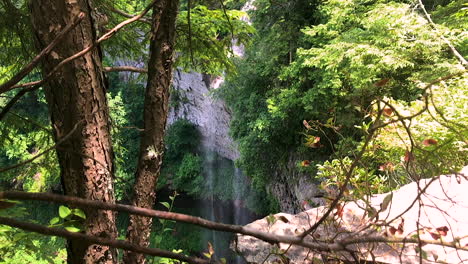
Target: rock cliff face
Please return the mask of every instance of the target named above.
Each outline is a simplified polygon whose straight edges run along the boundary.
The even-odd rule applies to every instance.
[[[317,183],[313,180],[311,175],[303,173],[297,171],[296,164],[297,160],[304,160],[291,153],[288,163],[283,168],[279,168],[275,173],[275,178],[276,180],[268,185],[268,191],[275,197],[276,197],[279,203],[281,212],[290,213],[297,213],[304,210],[304,208],[308,208],[314,206],[322,205],[324,201],[320,198],[316,198],[321,192],[317,186]]]
[[[168,126],[179,119],[185,119],[191,122],[197,126],[201,134],[203,148],[213,151],[226,158],[231,160],[235,160],[240,156],[236,145],[229,135],[229,127],[231,116],[229,109],[221,99],[213,97],[211,91],[217,88],[223,80],[219,77],[215,78],[199,73],[192,72],[186,73],[176,69],[173,79],[173,89],[170,102],[171,106],[170,112],[168,118]]]

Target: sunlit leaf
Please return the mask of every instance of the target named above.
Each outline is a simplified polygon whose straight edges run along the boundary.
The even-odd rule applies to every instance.
[[[49,221],[49,222],[50,225],[54,225],[58,223],[60,220],[60,218],[59,217],[55,217],[53,218]]]
[[[169,210],[170,208],[170,204],[167,202],[160,202],[160,204],[161,204]]]
[[[64,227],[67,231],[72,232],[79,232],[81,231],[80,228],[78,228],[74,226],[66,226]]]
[[[77,209],[73,209],[72,212],[75,215],[83,219],[86,219],[86,215],[81,209],[75,208]]]
[[[60,206],[59,209],[59,215],[61,218],[65,218],[71,214],[71,210],[68,207],[64,206]]]

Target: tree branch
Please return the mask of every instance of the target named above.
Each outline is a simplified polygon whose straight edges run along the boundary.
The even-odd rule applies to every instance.
[[[108,6],[109,10],[122,16],[128,18],[133,18],[134,16],[134,15],[127,13],[114,7],[110,6]],[[141,17],[138,21],[151,25],[152,25],[151,20],[147,18]]]
[[[437,28],[437,27],[426,10],[424,5],[422,2],[422,0],[419,0],[419,4],[421,8],[424,13],[426,18],[431,26],[437,33],[441,38],[448,46],[452,52],[455,56],[460,62],[465,69],[468,64],[467,60],[462,56],[450,42]]]
[[[67,24],[65,28],[59,33],[57,35],[51,43],[46,47],[28,64],[10,79],[6,82],[0,85],[0,93],[3,93],[9,90],[13,86],[19,82],[29,73],[34,69],[44,56],[48,55],[57,44],[74,28],[80,23],[85,16],[86,15],[82,12],[69,24]]]
[[[69,139],[74,132],[76,131],[79,126],[83,121],[83,120],[77,123],[76,123],[72,130],[67,134],[65,136],[58,140],[56,144],[48,148],[42,152],[27,160],[18,163],[13,165],[2,168],[0,168],[0,173],[13,169],[20,167],[33,161],[47,153],[52,150],[56,148],[62,143]]]
[[[343,195],[352,176],[355,168],[356,168],[358,163],[364,154],[376,130],[374,129],[369,129],[369,133],[360,152],[359,152],[357,156],[354,160],[346,174],[345,180],[341,186],[338,194],[336,198],[332,202],[330,206],[323,216],[307,230],[302,233],[299,237],[300,237],[302,241],[305,237],[315,231],[328,217],[338,204]],[[382,114],[383,110],[380,110],[376,119],[379,120]]]
[[[120,23],[110,30],[91,45],[77,53],[63,60],[52,69],[42,80],[13,86],[8,89],[4,91],[0,91],[0,94],[7,91],[17,88],[23,87],[27,87],[41,85],[51,78],[53,74],[59,70],[62,66],[84,55],[92,50],[98,46],[102,42],[107,40],[117,33],[121,29],[125,26],[134,22],[143,17],[151,8],[158,0],[153,0],[140,14],[124,21]]]
[[[181,254],[165,250],[154,248],[147,248],[132,244],[126,241],[109,239],[101,237],[87,235],[82,233],[76,233],[57,228],[53,228],[31,223],[24,222],[9,218],[4,217],[0,217],[0,224],[22,229],[28,231],[50,236],[57,236],[73,240],[78,240],[84,243],[105,245],[110,247],[123,249],[154,256],[169,258],[196,264],[207,264],[212,262],[195,257],[191,257]]]
[[[0,121],[2,120],[11,109],[19,100],[22,96],[23,96],[28,92],[33,91],[41,87],[41,85],[35,85],[37,86],[28,87],[21,90],[3,107],[1,112],[0,113]]]
[[[153,217],[180,222],[192,224],[213,230],[241,234],[251,236],[270,243],[283,243],[297,245],[317,251],[328,252],[337,252],[345,250],[344,246],[353,244],[366,243],[395,243],[399,244],[412,243],[416,244],[419,243],[418,239],[408,238],[391,238],[376,236],[365,236],[357,238],[351,238],[332,241],[334,242],[324,241],[313,241],[315,242],[304,241],[300,236],[278,235],[257,230],[252,228],[236,225],[232,225],[214,222],[198,217],[171,212],[154,210],[127,205],[106,203],[101,201],[92,200],[88,200],[76,197],[67,196],[45,193],[32,193],[13,191],[0,192],[0,199],[23,200],[30,200],[43,201],[69,205],[81,208],[90,208],[123,212],[142,216]],[[468,251],[468,247],[464,247],[452,242],[443,242],[439,240],[420,240],[424,243],[444,246]]]
[[[143,68],[140,68],[132,66],[116,66],[112,67],[104,67],[103,71],[106,72],[116,72],[127,71],[131,72],[144,73],[144,74],[148,73],[148,70]]]

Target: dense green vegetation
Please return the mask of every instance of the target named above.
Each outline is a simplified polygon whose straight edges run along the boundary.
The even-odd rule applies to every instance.
[[[429,24],[418,4],[405,1],[330,0],[319,5],[314,1],[265,1],[259,0],[255,2],[257,10],[250,13],[257,32],[252,47],[247,51],[246,58],[238,62],[238,74],[230,78],[222,93],[234,111],[231,135],[240,142],[241,156],[240,165],[260,188],[275,180],[271,175],[286,162],[291,154],[298,153],[307,158],[300,169],[316,174],[317,166],[327,159],[348,159],[362,144],[363,137],[367,134],[365,126],[375,121],[376,103],[389,102],[402,114],[407,115],[423,108],[424,95],[430,95],[435,101],[432,110],[414,119],[411,125],[413,149],[401,124],[379,130],[378,135],[372,142],[372,150],[361,162],[364,174],[374,178],[377,191],[387,190],[410,180],[400,159],[409,150],[419,163],[418,175],[425,177],[457,170],[466,163],[466,80],[466,73],[452,78],[430,90],[422,89],[426,84],[440,77],[459,73],[463,68],[441,36],[443,34],[461,54],[466,56],[466,17],[462,1],[445,2],[437,1],[431,3],[430,8],[434,15],[437,30]],[[430,137],[439,142],[437,146],[421,146],[422,141]],[[383,164],[392,164],[391,172],[382,168]],[[331,167],[327,161],[320,169],[324,177],[323,169]],[[391,113],[382,121],[391,119]],[[335,162],[336,166],[342,166],[342,162]]]

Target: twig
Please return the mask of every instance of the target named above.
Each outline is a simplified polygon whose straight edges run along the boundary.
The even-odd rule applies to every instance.
[[[187,16],[188,28],[188,35],[189,49],[191,62],[193,66],[195,65],[194,60],[193,54],[192,39],[191,19],[191,0],[188,0],[187,4],[188,6]]]
[[[35,85],[37,86],[28,87],[21,90],[3,107],[1,112],[0,113],[0,121],[2,120],[11,109],[19,100],[19,99],[27,93],[35,90],[41,87],[41,85]]]
[[[340,240],[336,240],[332,242],[326,241],[321,241],[313,242],[305,241],[298,236],[281,235],[277,235],[247,227],[236,225],[232,225],[214,222],[198,217],[165,211],[161,211],[120,204],[106,203],[101,201],[82,199],[82,198],[67,196],[45,193],[32,193],[13,191],[0,192],[0,199],[25,200],[36,200],[63,204],[63,203],[82,208],[91,208],[124,212],[141,216],[154,217],[197,225],[206,228],[213,230],[235,233],[251,236],[272,243],[284,243],[296,245],[318,251],[329,252],[337,252],[345,250],[344,246],[353,244],[366,243],[411,243],[416,244],[420,242],[416,239],[410,238],[392,238],[376,236],[365,236],[357,238],[352,238]],[[451,242],[443,242],[439,240],[421,240],[423,243],[444,246],[468,251],[468,247],[463,247]]]
[[[106,33],[92,44],[79,52],[63,60],[59,63],[49,72],[47,74],[43,80],[13,86],[6,91],[10,90],[21,87],[28,87],[37,85],[41,85],[51,78],[54,73],[58,71],[61,67],[70,62],[84,55],[92,50],[98,46],[102,42],[107,40],[117,33],[121,29],[125,26],[132,23],[136,21],[145,15],[158,0],[153,0],[139,15],[135,16],[124,21],[120,23]],[[1,93],[5,92],[5,91],[1,91]]]
[[[222,8],[223,12],[224,15],[227,21],[227,22],[230,27],[231,39],[231,41],[234,41],[234,28],[232,24],[228,14],[227,13],[226,6],[225,6],[223,1],[221,0],[219,0],[219,2]]]
[[[311,227],[300,235],[299,236],[302,240],[308,235],[316,230],[328,217],[338,204],[344,193],[351,178],[355,168],[356,168],[359,161],[366,151],[367,147],[371,140],[376,129],[369,129],[369,133],[363,145],[361,150],[351,165],[348,171],[347,171],[345,180],[341,186],[338,194],[336,198],[332,202],[330,206],[323,216]],[[376,119],[379,120],[384,110],[380,110]]]
[[[118,72],[125,71],[141,73],[148,73],[148,70],[143,68],[140,68],[132,66],[116,66],[112,67],[104,67],[103,70],[105,72]]]
[[[82,119],[81,121],[77,122],[73,128],[70,132],[60,139],[58,140],[56,144],[48,148],[42,152],[36,155],[30,159],[23,161],[14,165],[9,166],[2,168],[0,168],[0,173],[13,169],[20,167],[33,161],[47,153],[52,150],[56,148],[62,143],[69,139],[83,121]]]
[[[60,32],[57,35],[48,46],[43,49],[39,54],[35,56],[35,58],[9,80],[1,85],[0,86],[0,93],[3,93],[9,90],[13,86],[19,82],[29,73],[37,66],[44,56],[48,55],[57,44],[74,28],[82,21],[85,15],[82,11],[77,17],[73,19],[72,23],[66,25],[66,27]]]
[[[448,46],[452,52],[457,58],[465,69],[468,64],[467,60],[462,56],[450,42],[437,28],[437,27],[426,10],[424,5],[422,2],[422,0],[417,0],[419,1],[419,5],[424,13],[429,23],[437,33],[440,37]]]
[[[88,235],[87,234],[70,232],[63,229],[53,228],[31,223],[29,223],[5,217],[0,217],[0,224],[22,229],[28,231],[39,233],[45,235],[63,237],[67,239],[76,240],[91,244],[98,244],[132,251],[149,255],[169,258],[196,264],[208,264],[210,261],[195,257],[191,257],[181,254],[161,249],[142,247],[123,240],[117,240]]]
[[[15,116],[20,119],[33,125],[37,127],[42,129],[42,130],[46,131],[51,134],[53,134],[52,133],[51,129],[48,128],[36,121],[20,115],[13,112],[10,112],[10,114]]]
[[[134,15],[127,13],[114,7],[110,6],[108,6],[109,10],[122,16],[128,18],[133,18],[134,16]],[[150,25],[152,24],[150,19],[142,17],[141,18],[137,20],[139,21]]]

